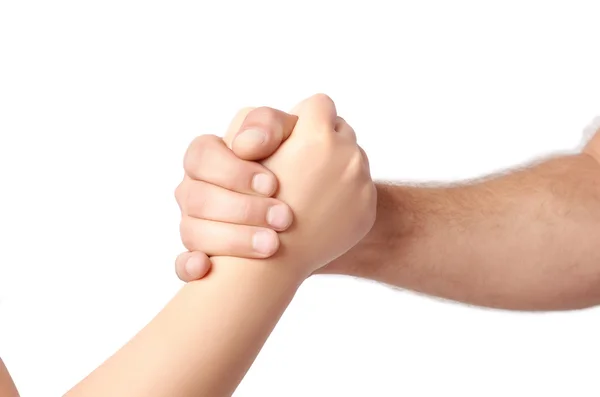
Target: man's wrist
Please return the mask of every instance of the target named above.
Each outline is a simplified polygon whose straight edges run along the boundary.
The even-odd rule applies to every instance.
[[[377,183],[378,200],[376,221],[370,232],[354,247],[342,256],[318,271],[317,273],[328,274],[340,274],[368,278],[372,278],[382,268],[392,262],[396,264],[402,262],[403,241],[409,239],[417,226],[417,217],[412,205],[413,199],[409,188],[388,183]]]

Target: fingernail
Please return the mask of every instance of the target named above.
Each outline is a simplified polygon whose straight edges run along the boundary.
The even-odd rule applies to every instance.
[[[270,208],[267,213],[267,220],[268,224],[277,229],[284,229],[290,225],[291,221],[291,215],[288,207],[282,204],[278,204]]]
[[[270,175],[264,174],[257,174],[253,177],[252,184],[252,189],[258,193],[264,195],[269,195],[273,193],[275,186],[273,179]]]
[[[254,234],[252,241],[252,246],[255,251],[264,255],[268,255],[275,251],[276,245],[277,244],[276,239],[275,233],[264,231],[259,231]]]
[[[243,131],[239,133],[235,139],[235,143],[239,145],[240,144],[248,146],[257,146],[262,144],[266,139],[266,135],[263,131],[256,129],[249,129]]]
[[[185,270],[189,276],[195,279],[201,276],[202,268],[202,263],[201,259],[195,256],[191,256],[187,261],[185,265]]]

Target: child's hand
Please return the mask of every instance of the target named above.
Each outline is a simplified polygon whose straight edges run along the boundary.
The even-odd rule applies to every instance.
[[[179,278],[187,282],[202,278],[210,268],[211,264],[208,256],[223,255],[250,258],[265,258],[274,254],[279,247],[279,239],[276,231],[283,231],[291,225],[293,218],[291,210],[285,203],[269,197],[275,193],[278,183],[273,173],[258,163],[250,160],[262,159],[272,154],[290,134],[298,117],[270,108],[242,109],[232,121],[224,139],[213,135],[200,136],[191,143],[185,155],[184,161],[185,177],[174,193],[182,213],[182,225],[189,228],[182,232],[183,242],[188,251],[180,254],[176,261],[176,271]],[[258,133],[264,134],[263,139],[255,140]]]
[[[298,121],[290,136],[272,156],[262,162],[279,179],[279,189],[275,197],[289,205],[294,213],[294,223],[284,232],[280,232],[281,248],[276,255],[285,259],[285,263],[300,267],[309,274],[345,253],[363,238],[371,228],[375,220],[376,200],[377,196],[375,186],[371,179],[367,157],[364,152],[357,144],[354,131],[344,120],[337,116],[335,105],[329,97],[321,94],[311,97],[297,105],[292,113],[298,116]]]

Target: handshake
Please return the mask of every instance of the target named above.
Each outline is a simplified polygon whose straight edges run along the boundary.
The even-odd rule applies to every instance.
[[[176,259],[176,273],[186,283],[161,312],[128,343],[68,393],[67,397],[120,395],[152,397],[183,396],[231,397],[303,281],[329,263],[327,272],[344,273],[448,299],[483,306],[520,310],[563,310],[596,306],[600,301],[599,231],[600,219],[600,135],[594,135],[579,154],[555,157],[522,169],[467,184],[448,186],[396,186],[372,183],[367,156],[357,144],[354,131],[338,114],[330,97],[319,94],[304,100],[288,113],[266,107],[241,111],[234,119],[223,139],[208,135],[197,138],[188,149],[184,160],[185,176],[175,193],[182,214],[181,239],[188,250]]]
[[[337,115],[335,103],[325,94],[317,94],[299,103],[290,114],[267,107],[243,109],[236,115],[223,139],[212,135],[200,136],[192,142],[186,153],[184,163],[185,177],[174,192],[182,214],[180,231],[183,244],[189,250],[176,259],[176,272],[182,281],[201,279],[211,268],[210,257],[221,256],[261,259],[272,258],[307,276],[347,252],[369,232],[375,221],[377,192],[370,175],[368,157],[357,143],[355,132],[345,120]]]
[[[67,397],[121,395],[146,397],[195,396],[225,397],[231,396],[300,286],[312,273],[344,254],[364,238],[374,225],[377,202],[377,191],[371,178],[366,155],[357,144],[354,131],[336,112],[335,105],[328,96],[317,94],[301,102],[289,114],[270,108],[244,109],[235,117],[223,139],[208,135],[197,138],[188,149],[184,159],[185,177],[176,190],[176,197],[182,213],[181,238],[189,252],[181,254],[176,261],[178,275],[183,281],[204,280],[186,283],[156,317],[123,347],[69,392]]]

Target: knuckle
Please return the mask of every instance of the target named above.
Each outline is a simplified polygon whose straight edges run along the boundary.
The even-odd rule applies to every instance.
[[[264,107],[259,107],[251,111],[247,116],[247,120],[251,122],[259,122],[262,124],[269,125],[275,123],[277,120],[277,113],[275,109],[268,107],[262,106]]]
[[[347,128],[348,124],[342,117],[338,116],[337,115],[334,127],[335,130],[339,132],[345,128]]]
[[[188,251],[194,251],[194,238],[191,227],[190,222],[184,218],[180,223],[180,235],[182,243]]]
[[[338,116],[337,115],[334,130],[343,136],[348,138],[354,142],[356,142],[356,134],[354,128],[344,119]]]
[[[356,152],[356,153],[352,155],[351,159],[350,164],[353,170],[357,172],[362,169],[363,164],[362,154],[361,156],[360,152]]]
[[[178,184],[174,190],[174,196],[178,203],[180,202],[180,199],[182,195],[182,183],[184,182],[182,182]]]
[[[207,153],[214,149],[216,144],[220,138],[214,135],[201,135],[194,139],[188,148],[184,157],[184,170],[189,174],[195,174],[199,168],[201,160],[205,157]]]
[[[183,210],[184,206],[184,200],[183,202],[184,194],[184,190],[183,183],[185,182],[180,182],[174,190],[174,195],[175,199],[181,210]]]
[[[369,161],[368,157],[366,153],[362,147],[358,146],[358,154],[362,162],[363,166],[369,167]]]
[[[357,176],[355,175],[361,174],[361,172],[364,166],[364,161],[361,153],[359,149],[355,150],[350,154],[348,164],[347,162],[348,170],[352,176]]]
[[[248,197],[244,197],[241,202],[238,208],[239,213],[238,214],[240,222],[247,224],[253,219],[254,209],[253,202]]]
[[[307,104],[304,108],[309,116],[314,117],[313,127],[323,132],[333,132],[335,128],[337,112],[335,104],[333,100],[328,95],[319,93],[321,94],[316,94],[309,98]]]
[[[317,104],[321,104],[323,105],[330,106],[334,105],[334,102],[330,96],[324,93],[317,93],[315,94],[309,98],[309,101],[314,102]]]
[[[185,195],[183,200],[190,213],[193,213],[194,216],[200,218],[204,218],[209,212],[207,208],[209,206],[210,192],[207,191],[205,183],[196,183],[192,189],[188,189],[187,194]]]

